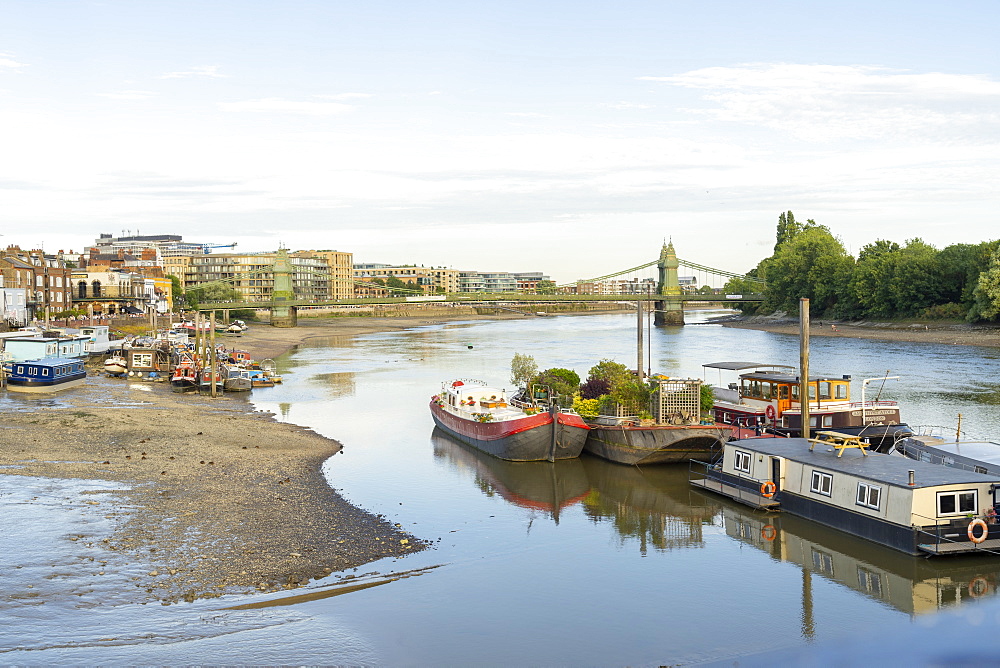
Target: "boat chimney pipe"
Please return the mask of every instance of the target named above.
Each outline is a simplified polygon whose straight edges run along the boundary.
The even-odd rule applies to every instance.
[[[915,485],[915,471],[913,470],[908,470],[908,483],[911,487]]]

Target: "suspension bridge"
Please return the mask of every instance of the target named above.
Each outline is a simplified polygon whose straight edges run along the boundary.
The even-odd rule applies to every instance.
[[[394,296],[345,298],[321,301],[300,298],[294,290],[294,276],[296,271],[285,249],[279,249],[270,271],[260,272],[274,277],[270,300],[211,302],[200,303],[198,311],[249,309],[268,309],[271,314],[271,324],[278,327],[294,327],[297,323],[297,309],[301,307],[386,305],[416,302],[507,305],[514,304],[612,302],[638,302],[651,303],[655,314],[654,320],[657,325],[684,325],[683,306],[689,302],[760,302],[763,282],[746,276],[678,258],[673,243],[663,243],[659,257],[649,262],[612,273],[559,286],[543,294],[535,292],[501,292],[449,293],[428,295],[423,290],[393,289]],[[748,280],[760,287],[753,294],[723,294],[709,283],[727,281],[732,277]],[[695,275],[686,277],[683,286],[680,273],[682,267]],[[231,285],[240,279],[225,281]]]

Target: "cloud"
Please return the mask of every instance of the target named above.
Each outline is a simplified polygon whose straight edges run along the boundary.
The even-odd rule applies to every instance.
[[[225,111],[236,112],[271,113],[293,114],[317,116],[333,115],[350,111],[355,107],[351,105],[335,102],[313,101],[306,100],[302,101],[277,98],[263,98],[237,102],[221,103],[219,107]]]
[[[5,68],[15,70],[26,66],[28,65],[16,61],[11,54],[4,53],[0,53],[0,68]]]
[[[227,78],[228,76],[218,72],[220,66],[216,65],[209,65],[205,66],[194,66],[190,70],[167,73],[160,76],[161,79],[201,77],[216,78]]]
[[[637,109],[647,109],[652,108],[652,105],[637,103],[635,103],[624,101],[613,103],[605,103],[599,106],[620,110]]]
[[[322,99],[338,100],[359,99],[374,97],[371,95],[373,94],[352,92],[335,94],[325,95],[316,95],[315,97]]]
[[[824,141],[931,134],[961,136],[973,125],[992,126],[992,134],[1000,130],[1000,115],[995,110],[1000,100],[1000,83],[984,76],[937,73],[920,73],[873,66],[851,66],[752,63],[731,67],[710,67],[666,77],[644,76],[637,79],[667,84],[675,88],[702,92],[703,99],[715,105],[684,110],[717,120],[783,130],[800,139]]]
[[[116,100],[141,100],[148,99],[157,95],[158,94],[150,91],[131,90],[106,93],[97,93],[98,96],[105,97]]]

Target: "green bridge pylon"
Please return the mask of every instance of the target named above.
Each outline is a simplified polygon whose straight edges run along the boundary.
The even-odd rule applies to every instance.
[[[275,327],[288,328],[297,326],[297,312],[294,304],[295,298],[293,283],[293,274],[294,270],[285,248],[278,248],[273,267],[273,286],[271,312],[271,325]]]
[[[663,245],[657,265],[658,269],[658,276],[657,295],[674,299],[656,300],[655,305],[654,324],[658,326],[671,325],[684,325],[683,305],[681,300],[682,290],[680,286],[678,269],[680,264],[671,241]]]

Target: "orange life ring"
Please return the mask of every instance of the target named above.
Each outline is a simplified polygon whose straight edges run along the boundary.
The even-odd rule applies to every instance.
[[[776,528],[772,525],[768,524],[763,527],[761,531],[762,537],[767,541],[773,541],[776,537]]]
[[[989,532],[988,527],[984,521],[980,519],[975,519],[970,522],[968,526],[967,535],[971,541],[978,544],[984,542],[988,536]],[[982,528],[982,535],[977,538],[975,532],[975,528],[978,526]]]
[[[767,419],[773,422],[776,416],[776,412],[773,405],[768,405],[765,410],[765,415]]]
[[[968,586],[968,592],[973,597],[979,597],[988,592],[989,590],[989,583],[985,578],[980,576],[973,579]]]
[[[760,489],[761,495],[767,498],[772,498],[777,490],[775,483],[769,480],[761,484]]]

